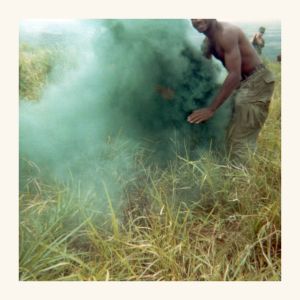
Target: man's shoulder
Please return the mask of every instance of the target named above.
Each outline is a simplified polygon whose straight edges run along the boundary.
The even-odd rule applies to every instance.
[[[238,36],[242,31],[239,27],[233,24],[232,24],[225,22],[221,22],[222,28],[222,35],[227,37],[228,36]]]
[[[238,27],[234,25],[227,23],[222,23],[222,32],[219,38],[219,41],[221,45],[225,48],[226,48],[231,45],[231,46],[237,43],[239,39],[241,33],[241,29]]]

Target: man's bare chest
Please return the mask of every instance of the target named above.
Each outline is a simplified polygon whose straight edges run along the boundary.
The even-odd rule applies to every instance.
[[[224,61],[224,52],[220,45],[216,44],[218,43],[212,43],[211,41],[210,46],[210,53],[218,59],[222,61]]]

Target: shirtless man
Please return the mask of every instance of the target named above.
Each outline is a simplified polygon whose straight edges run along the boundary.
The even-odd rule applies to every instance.
[[[258,32],[256,33],[255,34],[252,39],[251,42],[253,46],[259,55],[263,54],[262,53],[262,49],[265,45],[265,42],[263,36],[265,32],[265,28],[264,27],[260,27]]]
[[[267,117],[269,105],[274,88],[274,79],[273,75],[262,63],[260,58],[242,31],[237,27],[227,23],[219,22],[215,19],[192,19],[192,23],[195,29],[206,36],[204,50],[204,55],[208,58],[212,55],[221,61],[228,72],[228,74],[220,90],[213,101],[208,107],[196,110],[188,117],[188,122],[198,124],[211,118],[219,107],[235,92],[235,101],[232,119],[227,134],[227,147],[229,157],[236,163],[246,163],[249,156],[249,151],[254,152],[258,135]]]

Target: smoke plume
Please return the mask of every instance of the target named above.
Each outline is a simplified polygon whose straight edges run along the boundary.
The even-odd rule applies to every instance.
[[[33,162],[45,177],[61,181],[71,176],[96,185],[104,181],[111,194],[117,195],[121,190],[119,179],[122,174],[129,180],[134,179],[135,170],[133,168],[136,154],[142,151],[148,164],[162,165],[187,149],[189,153],[195,160],[212,145],[223,145],[226,126],[230,116],[230,106],[225,104],[211,121],[198,125],[192,125],[187,122],[187,117],[194,109],[206,106],[213,98],[219,87],[218,83],[220,70],[215,63],[202,57],[200,49],[200,34],[196,33],[188,20],[96,20],[82,22],[75,42],[77,68],[67,71],[56,68],[52,76],[56,78],[55,83],[47,86],[38,102],[20,101],[20,179],[25,178],[28,161]]]

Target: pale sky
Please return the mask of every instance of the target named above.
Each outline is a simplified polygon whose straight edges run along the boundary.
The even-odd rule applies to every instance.
[[[78,24],[79,19],[23,19],[25,20],[21,20],[19,24],[21,29],[25,30],[26,31],[39,31],[43,30],[49,26],[49,24],[68,25],[75,26],[79,24],[79,22]],[[249,16],[244,18],[240,17],[234,17],[234,16],[230,18],[216,18],[220,21],[222,21],[234,23],[257,23],[266,24],[274,22],[279,22],[281,21],[277,18],[265,18],[259,17],[253,18],[249,18]]]

